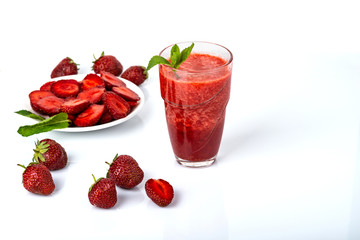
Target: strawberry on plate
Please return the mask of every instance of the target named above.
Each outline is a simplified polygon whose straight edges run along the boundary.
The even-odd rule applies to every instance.
[[[111,115],[115,120],[120,119],[125,117],[129,114],[131,109],[129,104],[121,97],[115,93],[113,92],[108,91],[103,94],[102,100]]]
[[[114,92],[123,98],[128,101],[135,101],[135,102],[140,100],[140,98],[138,94],[130,89],[126,87],[113,87],[112,90]]]
[[[113,87],[118,86],[122,87],[126,87],[126,83],[119,78],[112,74],[112,73],[104,71],[101,71],[100,73],[100,77],[104,80],[106,88],[109,90],[111,90]]]
[[[79,82],[73,79],[63,79],[57,81],[51,85],[51,92],[55,94],[58,97],[63,98],[72,97],[76,97],[80,90],[79,83]]]
[[[74,99],[70,99],[65,101],[60,107],[61,111],[67,113],[71,115],[80,113],[81,112],[87,108],[90,104],[90,101],[89,101],[85,99],[76,98]]]
[[[95,87],[105,87],[105,83],[103,79],[99,76],[97,74],[91,73],[89,74],[87,74],[83,80],[81,82],[81,89],[82,91],[88,89]]]
[[[43,98],[50,96],[54,96],[54,94],[48,91],[39,90],[35,90],[31,92],[30,92],[29,96],[30,102],[30,104],[33,110],[40,113],[40,109],[37,106],[38,101]]]
[[[78,115],[77,116],[73,122],[76,126],[81,127],[93,126],[94,125],[99,121],[104,111],[104,105],[92,104],[85,110]]]
[[[87,100],[92,104],[94,104],[99,102],[102,100],[102,96],[105,92],[106,91],[105,88],[99,87],[94,87],[80,92],[77,97],[78,99],[82,99]]]
[[[64,99],[57,97],[53,95],[54,96],[49,96],[42,98],[35,104],[34,103],[35,107],[39,113],[51,116],[57,114],[61,112],[61,106],[65,101]]]

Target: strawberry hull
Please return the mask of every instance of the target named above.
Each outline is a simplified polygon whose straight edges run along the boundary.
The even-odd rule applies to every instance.
[[[227,64],[227,61],[221,58],[206,54],[191,54],[187,60],[174,72],[172,68],[161,64],[159,68],[161,94],[164,101],[165,111],[169,135],[173,150],[178,162],[187,166],[206,166],[206,164],[202,165],[201,162],[206,162],[211,161],[210,166],[215,160],[221,142],[225,119],[226,107],[230,96],[231,74],[231,64]]]

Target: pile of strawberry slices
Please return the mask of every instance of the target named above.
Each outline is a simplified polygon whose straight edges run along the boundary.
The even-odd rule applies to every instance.
[[[41,86],[39,90],[34,90],[29,94],[30,104],[33,110],[43,115],[53,116],[61,112],[66,112],[72,122],[72,126],[81,127],[86,127],[106,123],[126,117],[132,110],[135,107],[139,104],[140,98],[138,94],[126,86],[126,83],[111,73],[103,71],[101,71],[99,75],[94,73],[88,73],[80,82],[67,76],[59,80],[50,81]]]

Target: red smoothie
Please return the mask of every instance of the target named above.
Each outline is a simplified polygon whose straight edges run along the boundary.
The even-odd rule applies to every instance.
[[[165,65],[160,65],[159,70],[160,77],[161,95],[164,100],[167,123],[171,142],[175,155],[181,159],[191,161],[202,161],[215,158],[218,152],[222,136],[225,117],[225,110],[230,96],[231,67],[226,60],[219,57],[206,54],[192,53],[186,61],[180,65],[179,69],[175,70]]]

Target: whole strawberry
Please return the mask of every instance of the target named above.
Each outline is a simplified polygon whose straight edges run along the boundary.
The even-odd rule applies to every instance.
[[[143,181],[144,173],[134,158],[128,155],[119,155],[121,156],[116,155],[112,163],[110,164],[106,162],[106,163],[110,165],[110,167],[107,174],[107,177],[113,180],[114,180],[115,184],[120,187],[122,188],[129,189],[133,188]]]
[[[110,208],[114,206],[116,204],[117,200],[117,194],[115,185],[113,179],[103,178],[96,179],[94,175],[92,175],[95,182],[90,188],[88,193],[88,197],[91,204],[97,207],[104,208]]]
[[[47,195],[51,194],[54,190],[55,189],[55,185],[51,174],[47,167],[44,164],[35,162],[31,162],[26,168],[24,165],[17,164],[20,166],[24,168],[25,170],[23,173],[23,180],[22,180],[24,188],[33,193],[43,195]]]
[[[67,154],[64,148],[58,143],[54,140],[50,139],[44,139],[40,141],[38,140],[35,144],[36,148],[34,149],[34,153],[33,160],[39,162],[43,163],[49,170],[55,170],[63,168],[66,166],[68,159]]]
[[[60,61],[60,62],[53,70],[51,74],[51,78],[59,77],[62,76],[73,75],[78,73],[78,64],[75,63],[71,58],[67,57]]]
[[[143,83],[148,77],[148,73],[145,67],[143,66],[132,66],[127,69],[121,74],[121,77],[130,81],[137,85],[139,85]]]
[[[115,57],[111,55],[104,55],[104,52],[102,52],[101,56],[98,58],[97,59],[94,55],[95,61],[94,60],[93,63],[92,69],[93,69],[95,73],[100,74],[101,70],[102,71],[108,72],[116,76],[118,76],[122,73],[123,69],[123,67],[121,63]]]
[[[162,179],[149,179],[145,184],[145,190],[148,197],[156,204],[161,207],[163,207],[167,206],[171,203],[174,196],[174,191],[172,186],[166,181]]]

